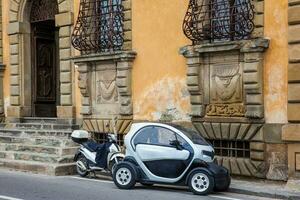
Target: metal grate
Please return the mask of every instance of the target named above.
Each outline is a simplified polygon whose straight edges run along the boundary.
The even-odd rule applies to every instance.
[[[92,139],[93,139],[97,142],[99,143],[103,143],[107,141],[107,137],[108,133],[92,132],[91,131]],[[121,146],[123,146],[124,142],[124,135],[122,134],[117,134],[117,144]]]
[[[55,15],[58,14],[58,5],[57,0],[33,0],[31,10],[30,17],[30,21],[31,23],[49,20],[55,20]]]
[[[115,51],[121,50],[124,40],[123,36],[124,34],[123,27],[124,15],[123,11],[122,0],[81,0],[80,3],[78,18],[73,31],[72,36],[72,44],[74,48],[80,51],[84,54]]]
[[[248,158],[250,158],[250,142],[246,141],[225,140],[208,140],[213,146],[215,150],[215,155],[225,157]]]
[[[183,29],[184,33],[193,43],[193,44],[197,44],[204,40],[208,40],[211,42],[215,41],[240,40],[249,38],[254,29],[254,7],[252,4],[252,0],[190,0],[187,12],[184,19],[183,25]]]

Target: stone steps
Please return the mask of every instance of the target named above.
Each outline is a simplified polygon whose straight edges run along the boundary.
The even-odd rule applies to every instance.
[[[0,136],[10,136],[29,137],[53,137],[58,138],[56,137],[66,138],[70,138],[72,132],[70,129],[69,131],[63,130],[44,130],[46,129],[41,130],[29,129],[25,130],[15,129],[2,128],[1,130],[0,128]]]
[[[27,152],[9,151],[0,151],[0,158],[3,159],[17,160],[30,161],[34,161],[46,163],[58,163],[56,164],[63,163],[72,163],[73,161],[74,155],[65,155],[67,156],[54,155],[46,153],[39,153]]]
[[[42,173],[52,175],[59,175],[74,173],[74,163],[73,158],[78,148],[78,144],[74,143],[71,138],[72,131],[79,128],[72,119],[41,118],[22,118],[15,122],[11,122],[6,124],[0,124],[0,166],[18,170],[31,171],[37,173]]]
[[[74,163],[62,164],[52,164],[40,162],[24,161],[4,159],[0,159],[0,167],[3,168],[18,170],[35,173],[42,174],[46,174],[56,176],[63,175],[67,175],[74,174],[75,172],[75,165]]]
[[[12,124],[10,128],[26,129],[35,130],[47,129],[48,130],[65,130],[70,131],[76,129],[80,128],[79,127],[78,125],[71,125],[57,124],[53,124],[45,123],[47,124],[37,123],[14,123],[16,124]],[[0,127],[1,129],[1,125]]]
[[[34,117],[25,117],[23,118],[22,118],[17,122],[22,123],[38,123],[45,124],[43,123],[54,124],[58,124],[73,125],[75,124],[75,120],[73,119],[68,119],[54,118],[50,118]]]
[[[28,138],[30,137],[24,137],[10,136],[6,136],[0,135],[0,145],[1,143],[14,144],[19,144],[36,145],[40,145],[54,147],[76,147],[79,145],[68,139],[54,138],[36,137]]]
[[[59,155],[63,156],[68,155],[74,155],[78,149],[78,147],[72,147],[64,148],[49,146],[39,145],[35,145],[17,144],[12,144],[0,143],[0,151],[7,151],[26,152],[39,153],[48,154]]]

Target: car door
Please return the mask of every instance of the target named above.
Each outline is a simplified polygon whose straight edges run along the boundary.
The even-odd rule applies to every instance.
[[[170,144],[170,141],[174,141],[178,139],[176,133],[166,128],[158,126],[150,126],[142,129],[137,134],[133,139],[133,143],[137,156],[143,163],[147,169],[153,174],[160,177],[169,178],[177,178],[183,173],[187,166],[187,159],[188,161],[192,153],[188,150],[183,148],[178,148],[175,146]]]

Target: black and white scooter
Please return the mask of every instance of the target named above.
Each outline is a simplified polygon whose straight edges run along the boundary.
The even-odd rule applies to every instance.
[[[89,137],[89,132],[82,130],[76,130],[72,132],[71,138],[74,142],[80,144],[80,147],[73,160],[76,162],[76,169],[78,174],[83,177],[87,176],[90,172],[101,171],[111,172],[114,165],[120,161],[124,159],[124,154],[121,153],[121,149],[117,142],[116,138],[114,134],[108,134],[106,142],[100,144],[88,139]]]

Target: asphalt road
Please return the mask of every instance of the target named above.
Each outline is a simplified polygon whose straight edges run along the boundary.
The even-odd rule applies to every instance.
[[[48,176],[31,174],[19,172],[15,172],[0,170],[0,200],[119,200],[180,200],[194,200],[198,199],[205,200],[271,200],[268,198],[262,198],[253,196],[229,193],[215,193],[208,196],[198,196],[194,195],[185,188],[176,188],[164,186],[159,186],[145,187],[137,184],[134,190],[121,190],[116,187],[113,182],[107,180],[88,178],[81,178],[77,176],[52,177]]]

